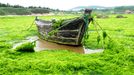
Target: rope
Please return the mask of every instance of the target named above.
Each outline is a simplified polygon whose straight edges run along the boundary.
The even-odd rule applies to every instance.
[[[33,20],[32,24],[30,24],[28,28],[23,30],[21,30],[21,34],[22,33],[26,31],[30,30],[30,28],[34,25],[34,21],[36,20]]]
[[[30,28],[25,29],[27,30],[31,30],[30,29],[34,24],[35,20],[34,19],[32,23],[29,27]]]
[[[99,27],[103,33],[104,34],[105,32],[107,36],[111,41],[111,38],[104,30],[99,24],[96,20],[93,20],[93,24],[96,25],[97,25],[96,28],[98,27],[97,26]],[[104,39],[106,38],[103,38],[103,41],[102,44],[104,50],[104,43],[105,45]],[[97,33],[98,33],[98,29],[97,29]],[[100,35],[99,33],[98,35]]]
[[[99,44],[100,39],[100,35],[97,27],[97,22],[96,24],[95,20],[93,20],[92,23],[95,27],[96,31],[98,35],[97,40]],[[102,47],[104,50],[104,42],[102,42]],[[102,31],[102,28],[101,29]],[[98,41],[98,39],[99,39],[99,40]]]
[[[96,25],[98,25],[100,29],[104,32],[106,32],[104,30],[99,24],[96,20],[92,20],[94,21]],[[112,38],[108,35],[107,35],[110,40]]]

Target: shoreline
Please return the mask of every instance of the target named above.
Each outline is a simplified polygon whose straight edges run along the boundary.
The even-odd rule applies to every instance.
[[[56,15],[52,13],[50,14],[37,14],[25,15],[0,15],[0,17],[7,17],[20,16],[49,16]]]

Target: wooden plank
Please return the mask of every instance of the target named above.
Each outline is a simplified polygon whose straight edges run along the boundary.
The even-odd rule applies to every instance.
[[[79,29],[75,30],[60,30],[57,32],[79,32]]]
[[[79,38],[81,33],[82,27],[84,23],[82,23],[80,27],[79,32],[77,38],[76,44],[80,44],[79,43],[80,38]]]

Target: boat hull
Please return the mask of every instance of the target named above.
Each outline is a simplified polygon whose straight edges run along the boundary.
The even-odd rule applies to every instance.
[[[76,18],[78,19],[74,19],[66,21],[66,20],[62,22],[61,26],[59,28],[55,29],[53,29],[53,23],[51,21],[47,21],[38,19],[35,20],[36,25],[38,29],[39,35],[39,37],[45,40],[52,42],[59,43],[59,44],[72,45],[77,46],[83,44],[81,43],[86,30],[86,25],[84,24],[86,24],[83,18]],[[53,32],[51,35],[48,33],[52,32]],[[90,18],[88,23],[90,23],[91,19],[90,21]],[[56,32],[54,32],[52,31],[55,31],[56,29]]]

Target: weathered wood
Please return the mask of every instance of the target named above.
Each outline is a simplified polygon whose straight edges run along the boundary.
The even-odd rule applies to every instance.
[[[49,41],[62,44],[73,45],[81,45],[82,39],[84,36],[86,30],[86,26],[87,22],[86,24],[85,19],[86,18],[80,17],[73,19],[64,20],[57,29],[53,30],[53,23],[50,21],[48,21],[37,19],[35,21],[36,24],[38,29],[39,35],[41,38],[46,40]],[[91,14],[91,10],[85,10],[85,14]],[[93,19],[91,18],[90,18],[86,19],[86,20],[90,21],[87,23],[91,23],[89,22]],[[48,34],[51,33],[52,32],[54,33],[51,35]],[[57,32],[53,32],[53,31],[57,30]]]
[[[52,22],[44,21],[40,20],[36,20],[35,22],[37,26],[39,33],[41,36],[43,38],[48,41],[49,41],[62,44],[73,45],[81,45],[81,42],[85,32],[85,23],[83,18],[76,18],[78,19],[68,22],[68,24],[67,22],[63,22],[63,24],[67,23],[67,24],[68,25],[62,26],[60,27],[56,33],[50,36],[49,34],[48,36],[49,32],[53,31],[52,30]]]

